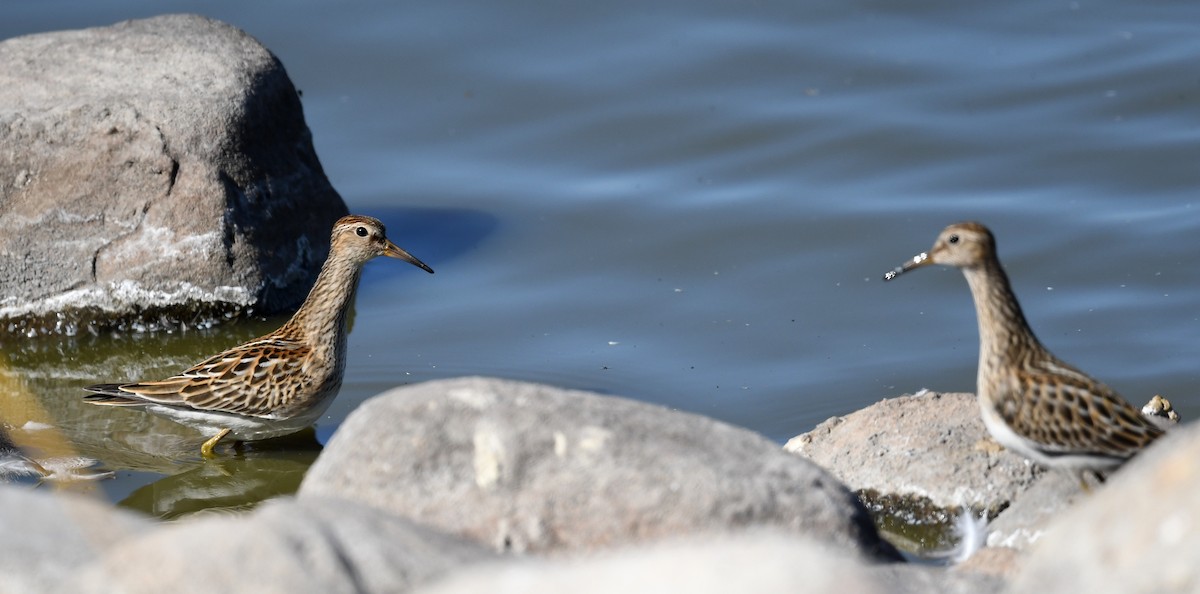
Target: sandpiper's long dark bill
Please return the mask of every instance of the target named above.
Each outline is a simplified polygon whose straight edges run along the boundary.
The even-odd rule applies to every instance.
[[[977,379],[977,393],[985,426],[1000,444],[1041,465],[1077,473],[1084,488],[1083,474],[1114,470],[1162,434],[1162,430],[1107,386],[1054,356],[1042,345],[1031,330],[997,256],[994,235],[981,223],[967,222],[948,226],[940,233],[932,247],[884,275],[888,281],[905,272],[932,264],[955,266],[963,272],[973,297],[977,317],[980,345]]]
[[[323,414],[340,389],[344,373],[347,341],[347,320],[364,264],[378,255],[404,260],[432,274],[433,269],[387,239],[383,223],[373,217],[350,215],[339,219],[333,227],[329,254],[308,296],[292,317],[276,331],[213,356],[172,377],[159,381],[101,384],[86,387],[85,400],[94,404],[139,408],[197,429],[209,437],[200,450],[205,457],[212,457],[215,444],[228,435],[236,441],[261,440],[290,434],[311,426]]]
[[[420,260],[413,256],[405,250],[397,246],[389,240],[386,240],[386,245],[382,255],[388,257],[404,260],[426,271],[432,275],[435,271]]]

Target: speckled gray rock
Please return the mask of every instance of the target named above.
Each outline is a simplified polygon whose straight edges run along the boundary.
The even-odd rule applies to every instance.
[[[201,309],[211,316],[252,307],[261,312],[276,312],[296,306],[302,300],[326,254],[330,229],[347,208],[325,177],[314,151],[297,94],[279,61],[254,39],[230,25],[193,15],[170,15],[98,28],[31,35],[0,42],[0,166],[0,332],[77,332],[81,324],[155,325],[161,321],[192,320]]]
[[[222,592],[357,593],[390,593],[410,591],[414,586],[463,566],[493,558],[488,551],[474,544],[350,502],[311,498],[301,503],[291,499],[274,500],[248,515],[202,516],[169,524],[110,548],[101,558],[81,568],[65,585],[63,592],[85,593],[120,592],[131,594],[169,592],[180,594]]]
[[[621,593],[626,594],[677,592],[699,594],[739,592],[791,594],[798,592],[817,594],[924,594],[928,592],[978,594],[998,592],[1004,582],[987,576],[957,574],[941,568],[900,564],[868,564],[807,538],[775,532],[753,531],[736,535],[706,535],[611,551],[586,558],[508,561],[475,566],[419,589],[422,594],[461,594],[483,592],[495,594]]]
[[[873,491],[884,496],[902,496],[925,500],[934,506],[950,511],[962,506],[994,514],[1006,506],[1040,477],[1042,471],[1020,456],[1005,450],[990,438],[982,422],[976,397],[966,393],[926,393],[887,399],[845,416],[832,418],[811,431],[789,441],[784,450],[806,457],[827,469],[849,487],[857,491]]]
[[[115,509],[111,505],[80,496],[43,490],[35,491],[23,486],[0,485],[0,592],[9,593],[58,591],[65,577],[77,567],[94,559],[122,540],[149,531],[155,523],[129,512]]]
[[[1110,477],[1106,484],[1057,517],[1027,553],[1027,559],[1012,585],[1011,592],[1086,592],[1090,594],[1200,592],[1200,464],[1200,425],[1193,423],[1178,426]]]
[[[362,404],[339,428],[303,481],[298,497],[327,496],[359,501],[504,550],[548,552],[591,550],[699,532],[771,525],[869,556],[893,556],[891,548],[881,542],[864,508],[851,493],[819,467],[779,450],[778,446],[756,434],[709,419],[630,400],[513,381],[484,378],[467,378],[424,383],[391,391]]]

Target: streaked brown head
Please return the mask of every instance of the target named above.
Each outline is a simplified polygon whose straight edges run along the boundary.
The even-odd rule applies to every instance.
[[[382,222],[372,217],[361,215],[348,215],[335,222],[331,237],[331,253],[351,259],[361,265],[376,257],[383,256],[404,260],[430,273],[434,272],[431,268],[412,255],[397,246],[386,237],[386,231]]]
[[[885,274],[884,280],[891,280],[903,273],[932,264],[948,265],[963,268],[970,268],[981,265],[991,259],[995,258],[995,242],[992,234],[983,224],[976,222],[963,222],[948,226],[939,235],[930,250],[917,255]]]

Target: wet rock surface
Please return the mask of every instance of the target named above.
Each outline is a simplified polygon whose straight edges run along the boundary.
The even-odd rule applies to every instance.
[[[297,94],[281,63],[257,41],[232,26],[195,15],[169,15],[97,28],[32,35],[0,41],[0,141],[9,149],[0,154],[0,332],[29,334],[208,323],[227,315],[279,312],[296,306],[307,292],[327,252],[330,227],[347,208],[326,179],[314,151]]]
[[[861,410],[825,421],[809,432],[787,442],[785,450],[807,458],[825,468],[853,490],[866,494],[866,498],[890,509],[910,508],[913,522],[943,523],[964,507],[993,517],[1039,480],[1043,471],[1018,455],[1007,451],[990,437],[982,421],[974,394],[927,392],[887,399]]]

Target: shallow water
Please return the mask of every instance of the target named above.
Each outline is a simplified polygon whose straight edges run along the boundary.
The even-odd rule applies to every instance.
[[[353,211],[384,218],[393,239],[437,270],[433,277],[393,261],[369,264],[359,295],[345,387],[312,439],[227,460],[222,468],[200,464],[193,452],[200,439],[165,422],[120,410],[99,416],[77,401],[81,384],[174,372],[205,355],[270,329],[278,320],[169,334],[45,339],[4,346],[16,419],[40,419],[69,443],[56,446],[98,458],[118,475],[98,488],[123,504],[169,518],[206,507],[236,508],[295,487],[319,445],[361,401],[394,385],[467,374],[497,375],[618,394],[722,419],[783,441],[830,417],[918,388],[973,391],[977,337],[969,294],[958,271],[931,268],[884,285],[881,274],[929,246],[944,224],[968,218],[989,223],[1030,322],[1048,347],[1140,404],[1158,392],[1170,398],[1187,420],[1199,415],[1200,284],[1197,280],[1200,163],[1199,5],[1179,1],[1133,6],[1118,2],[730,2],[702,0],[684,3],[605,2],[307,3],[180,2],[172,7],[224,19],[252,33],[280,57],[298,86],[325,171]],[[5,7],[0,36],[104,24],[161,12],[158,2],[33,2]],[[17,434],[44,432],[36,422]]]

